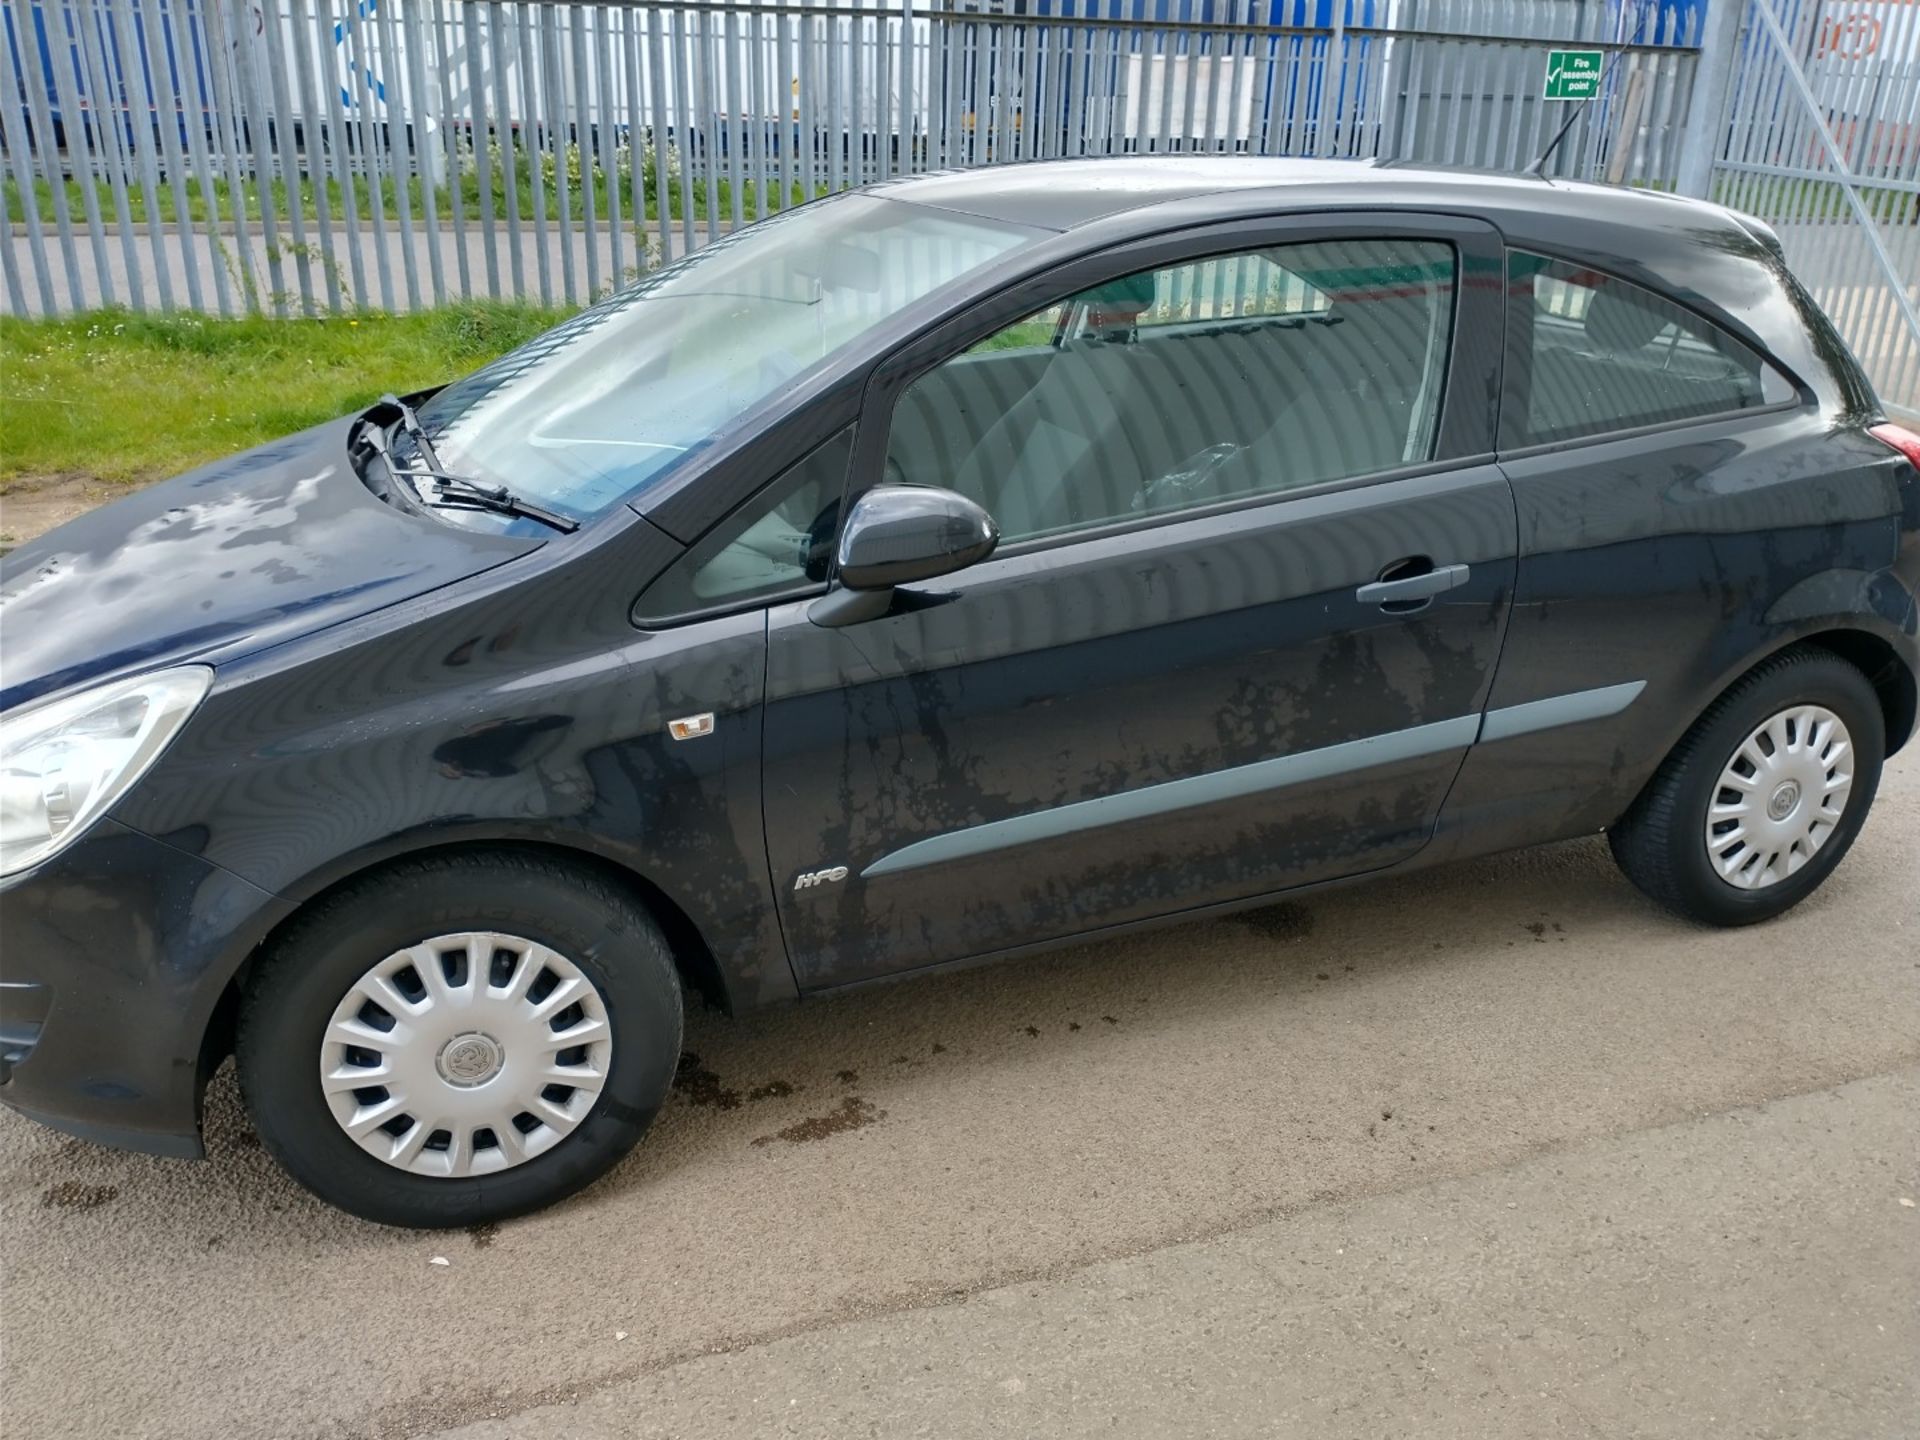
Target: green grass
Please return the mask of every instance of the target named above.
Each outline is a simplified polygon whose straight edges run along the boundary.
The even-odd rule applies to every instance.
[[[516,150],[511,168],[498,156],[458,177],[462,215],[469,223],[480,217],[483,177],[494,207],[496,223],[506,220],[509,179],[522,223],[533,221],[537,189],[550,221],[560,219],[559,188],[550,156]],[[694,220],[724,222],[733,215],[733,186],[729,179],[696,179],[684,185],[677,175],[668,177],[668,218],[678,222],[690,208]],[[210,210],[223,224],[235,218],[234,191],[225,177],[213,177],[210,196],[191,172],[185,178],[188,220],[195,224],[205,224]],[[398,189],[392,176],[381,178],[377,187],[363,174],[351,177],[354,212],[362,224],[370,223],[376,190],[387,224],[397,224]],[[179,213],[174,190],[165,182],[155,187],[153,207],[136,175],[126,192],[130,223],[144,225],[154,212],[163,223],[174,223]],[[118,223],[113,194],[107,181],[67,178],[63,184],[70,215],[76,223],[85,224],[84,185],[90,183],[104,224]],[[576,149],[567,146],[567,215],[582,223],[587,213]],[[0,202],[9,223],[24,223],[26,211],[17,181],[9,177],[0,182]],[[591,168],[594,214],[603,225],[610,211],[609,174],[596,163]],[[646,159],[641,173],[646,221],[660,220],[660,198],[651,159]],[[47,178],[32,180],[35,208],[43,226],[54,224],[53,191]],[[322,189],[331,221],[339,224],[347,218],[346,196],[338,180],[329,178]],[[261,219],[262,186],[244,179],[240,187],[240,212],[249,222]],[[623,224],[631,226],[631,170],[621,162],[610,178],[618,187]],[[298,180],[299,209],[306,219],[318,219],[320,197],[311,178]],[[740,192],[743,219],[760,218],[763,197],[754,181],[743,181]],[[284,221],[291,214],[285,183],[275,180],[266,189],[272,213]],[[416,222],[424,218],[423,187],[418,177],[410,177],[406,186],[408,207]],[[435,214],[449,224],[452,213],[448,186],[433,187]],[[807,199],[804,187],[795,183],[783,203],[788,208]]]
[[[54,320],[0,319],[0,480],[78,473],[129,484],[158,478],[359,408],[386,392],[416,389],[461,375],[560,321],[567,310],[475,302],[405,315],[370,314],[309,320],[231,319],[103,311]]]
[[[1851,221],[1854,213],[1842,187],[1834,182],[1813,178],[1756,177],[1749,175],[1728,174],[1717,180],[1713,200],[1765,218],[1771,223],[1803,221]],[[1880,225],[1899,225],[1920,222],[1920,197],[1901,191],[1877,187],[1869,180],[1861,183],[1862,198],[1869,213]]]

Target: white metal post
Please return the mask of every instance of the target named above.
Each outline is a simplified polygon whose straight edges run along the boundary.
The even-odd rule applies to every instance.
[[[1681,194],[1705,199],[1710,193],[1713,162],[1718,158],[1726,127],[1728,98],[1748,0],[1709,0],[1699,48],[1680,149],[1676,187]]]

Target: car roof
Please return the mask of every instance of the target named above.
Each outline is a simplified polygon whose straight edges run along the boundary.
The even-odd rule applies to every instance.
[[[868,193],[1017,224],[1067,231],[1104,219],[1180,201],[1271,190],[1283,208],[1293,201],[1301,209],[1458,207],[1490,215],[1590,217],[1659,229],[1712,227],[1740,233],[1741,223],[1721,207],[1662,193],[1509,173],[1389,161],[1214,155],[1169,155],[1040,160],[905,176],[868,187]]]

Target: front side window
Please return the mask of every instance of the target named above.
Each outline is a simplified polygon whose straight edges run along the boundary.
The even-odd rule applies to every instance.
[[[999,332],[914,382],[897,402],[889,438],[888,480],[951,488],[985,506],[1008,542],[1380,472],[1429,460],[1433,453],[1453,327],[1457,261],[1445,242],[1393,239],[1313,241],[1185,262],[1095,285]]]
[[[1510,449],[1738,411],[1790,398],[1793,387],[1748,347],[1700,316],[1638,285],[1568,262],[1517,251],[1509,253],[1508,395],[1502,409],[1501,448]]]
[[[523,497],[585,519],[650,484],[749,414],[761,401],[926,294],[1047,232],[870,195],[847,194],[796,207],[702,248],[445,389],[420,408],[420,418],[445,469],[509,487]]]
[[[696,542],[646,590],[635,610],[642,623],[657,622],[768,600],[827,580],[854,431],[850,427],[819,446]]]

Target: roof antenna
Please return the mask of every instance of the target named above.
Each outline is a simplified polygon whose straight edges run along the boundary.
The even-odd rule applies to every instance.
[[[1567,116],[1539,156],[1521,173],[1530,178],[1544,178],[1544,168],[1576,121],[1593,100],[1606,91],[1615,67],[1627,48],[1638,43],[1644,30],[1647,16],[1657,6],[1645,5],[1641,7],[1639,19],[1632,37],[1610,57],[1592,93],[1572,104]]]

